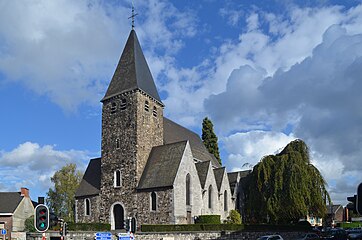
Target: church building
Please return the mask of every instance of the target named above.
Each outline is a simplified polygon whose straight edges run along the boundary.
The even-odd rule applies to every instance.
[[[163,113],[165,107],[160,98],[151,73],[143,53],[135,31],[132,29],[129,36],[117,67],[102,102],[102,130],[101,157],[90,161],[79,187],[76,192],[76,222],[84,223],[95,222],[110,223],[112,230],[124,228],[124,219],[134,218],[138,226],[145,224],[185,224],[194,222],[194,218],[200,215],[216,214],[221,216],[221,220],[226,220],[230,210],[240,207],[241,199],[238,184],[241,177],[241,172],[227,173],[225,167],[221,166],[213,155],[209,153],[198,135],[165,117]]]

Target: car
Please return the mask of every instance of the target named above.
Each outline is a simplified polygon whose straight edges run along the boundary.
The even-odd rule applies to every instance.
[[[348,236],[347,232],[343,229],[331,229],[324,232],[322,232],[322,238],[328,240],[347,240],[347,236]]]
[[[354,229],[347,231],[348,235],[348,239],[353,240],[362,240],[362,230],[358,229]]]
[[[321,239],[319,235],[315,233],[308,233],[304,235],[300,238],[297,239],[299,240],[317,240]]]
[[[257,239],[258,240],[283,240],[283,238],[279,235],[264,235],[266,236],[262,236]]]

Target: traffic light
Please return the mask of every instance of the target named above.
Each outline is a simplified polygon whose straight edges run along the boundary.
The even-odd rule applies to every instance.
[[[49,226],[52,227],[56,226],[57,225],[59,220],[55,213],[51,212],[50,211],[49,217],[50,221]]]
[[[351,197],[347,197],[347,199],[350,203],[347,204],[347,209],[356,213],[356,201],[357,195],[355,195]]]
[[[34,223],[35,229],[39,232],[44,232],[48,230],[49,226],[49,211],[48,207],[42,204],[39,204],[35,209],[35,216]]]
[[[356,204],[356,209],[358,213],[358,214],[362,215],[362,183],[360,183],[357,189]]]

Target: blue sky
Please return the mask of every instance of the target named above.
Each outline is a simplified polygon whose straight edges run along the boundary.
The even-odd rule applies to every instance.
[[[211,0],[189,1],[135,1],[136,13],[136,31],[165,107],[165,116],[199,133],[202,120],[206,115],[211,118],[220,141],[222,159],[229,171],[244,169],[256,164],[264,155],[274,154],[295,138],[302,138],[310,148],[312,161],[322,173],[329,185],[328,189],[335,203],[346,204],[346,197],[354,194],[357,186],[362,180],[362,124],[361,92],[362,87],[362,6],[359,1],[295,1],[291,0],[269,1],[221,1]],[[0,0],[0,107],[1,111],[0,172],[0,191],[17,191],[24,186],[29,188],[33,199],[45,195],[51,185],[50,177],[65,164],[75,162],[83,172],[90,158],[100,156],[101,132],[101,99],[104,95],[130,31],[130,1],[70,0],[48,1],[44,0],[12,1]]]

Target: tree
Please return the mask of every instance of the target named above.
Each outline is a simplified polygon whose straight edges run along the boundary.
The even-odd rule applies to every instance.
[[[34,215],[32,215],[32,216],[26,219],[24,225],[25,225],[25,229],[23,229],[27,232],[36,232],[36,230],[34,224]]]
[[[75,192],[79,185],[82,178],[81,172],[76,170],[76,164],[71,163],[66,165],[56,172],[51,179],[54,184],[54,189],[50,188],[47,194],[47,204],[52,212],[53,212],[59,217],[63,218],[65,221],[74,222]]]
[[[218,143],[218,139],[213,129],[213,123],[207,117],[203,119],[202,128],[202,139],[205,146],[210,153],[213,154],[220,164],[221,166],[222,164],[221,159],[220,157]]]
[[[326,206],[326,201],[331,201],[326,189],[326,183],[319,171],[316,167],[311,164],[307,145],[302,140],[295,140],[288,144],[283,151],[276,155],[265,156],[258,164],[254,166],[252,173],[248,177],[248,181],[246,193],[246,215],[249,221],[259,222],[286,223],[295,222],[308,215],[324,217],[327,211]]]
[[[233,224],[241,224],[241,217],[240,213],[236,210],[232,209],[234,210],[230,210],[229,215],[227,218],[226,223]]]

